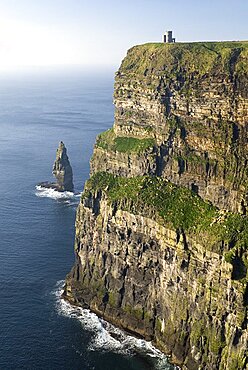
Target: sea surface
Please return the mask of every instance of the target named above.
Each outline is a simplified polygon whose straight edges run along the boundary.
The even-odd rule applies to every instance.
[[[32,71],[13,74],[0,75],[0,370],[18,369],[71,370],[138,370],[173,369],[165,357],[149,343],[129,336],[100,319],[89,311],[72,307],[60,298],[65,277],[72,267],[74,260],[73,246],[75,214],[80,195],[68,193],[64,195],[51,191],[44,191],[36,188],[36,183],[52,180],[52,167],[59,142],[63,140],[67,148],[70,161],[73,169],[76,192],[80,193],[89,174],[89,163],[96,135],[112,126],[113,122],[113,108],[112,99],[114,70],[94,71],[78,70]]]

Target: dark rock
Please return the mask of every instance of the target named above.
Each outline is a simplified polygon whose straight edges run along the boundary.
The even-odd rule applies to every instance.
[[[67,151],[65,146],[63,142],[61,141],[57,150],[56,157],[56,159],[53,166],[53,174],[57,180],[57,182],[55,183],[47,182],[49,181],[39,183],[38,186],[45,187],[43,188],[53,189],[60,192],[67,191],[73,192],[74,188],[73,181],[73,175],[71,166],[67,155]]]
[[[67,151],[65,146],[63,142],[61,141],[57,150],[56,159],[54,163],[53,170],[53,174],[57,180],[57,186],[59,191],[72,191],[74,190],[73,179],[72,169],[67,155]]]

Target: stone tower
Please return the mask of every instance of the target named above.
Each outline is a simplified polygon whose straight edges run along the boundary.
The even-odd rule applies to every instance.
[[[166,31],[164,37],[164,43],[175,43],[175,38],[172,37],[172,31]]]

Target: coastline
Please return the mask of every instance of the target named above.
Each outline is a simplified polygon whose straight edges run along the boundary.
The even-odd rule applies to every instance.
[[[60,299],[66,302],[73,308],[77,308],[81,310],[86,310],[94,314],[100,319],[104,320],[106,324],[114,325],[112,326],[119,330],[126,336],[131,337],[135,340],[139,341],[141,340],[146,342],[150,350],[154,351],[154,356],[165,356],[167,361],[170,366],[174,368],[174,370],[183,370],[187,368],[183,367],[180,367],[180,363],[174,358],[172,354],[166,353],[166,350],[162,344],[155,343],[153,339],[147,336],[143,336],[133,330],[129,329],[124,326],[117,320],[112,316],[107,315],[98,310],[88,306],[87,304],[83,305],[73,299],[65,293],[65,284],[60,293]]]

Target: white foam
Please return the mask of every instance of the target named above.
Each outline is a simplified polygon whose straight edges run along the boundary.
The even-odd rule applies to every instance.
[[[77,193],[73,195],[75,196],[75,198],[81,197],[82,193]]]
[[[46,197],[51,198],[56,200],[63,199],[67,199],[65,200],[72,199],[75,197],[75,196],[73,192],[65,191],[66,192],[61,192],[57,191],[54,189],[50,188],[46,188],[39,185],[37,185],[35,195],[39,197]],[[76,196],[78,196],[77,194]]]
[[[59,314],[65,316],[79,320],[84,329],[92,332],[92,338],[88,346],[88,350],[93,351],[109,351],[124,355],[128,355],[131,356],[137,354],[146,355],[154,358],[156,364],[155,368],[159,370],[171,369],[171,365],[168,365],[168,360],[166,356],[152,345],[152,343],[142,339],[138,339],[127,334],[100,318],[89,310],[78,307],[72,305],[60,297],[63,291],[64,281],[59,281],[53,294],[56,296],[56,309]],[[175,370],[180,368],[174,366]]]

